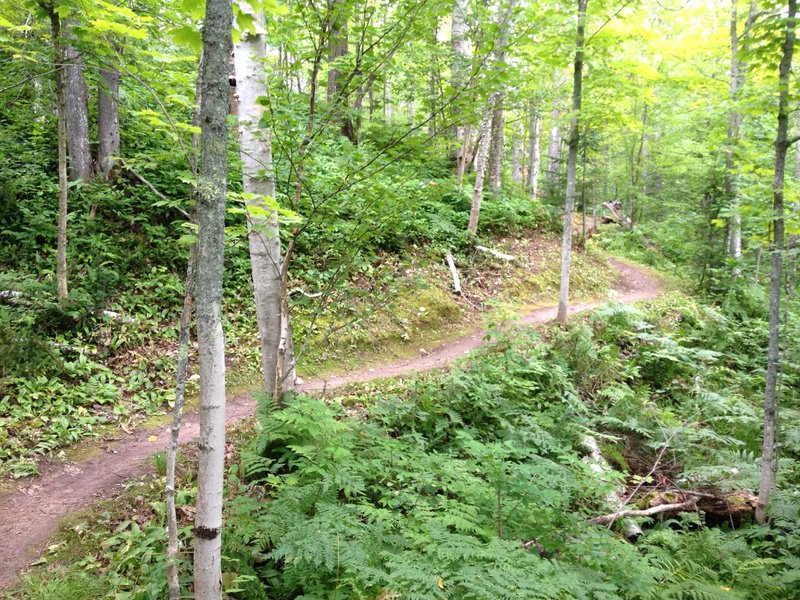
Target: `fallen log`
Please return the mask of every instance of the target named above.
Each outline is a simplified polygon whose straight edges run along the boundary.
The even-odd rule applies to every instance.
[[[512,261],[517,260],[515,256],[508,254],[483,246],[478,245],[474,248],[479,251],[490,255],[496,258],[507,261]]]
[[[453,280],[454,292],[459,295],[462,293],[459,275],[457,270],[455,264],[453,256],[449,253],[447,253],[446,258]]]
[[[624,508],[624,502],[622,498],[622,490],[608,492],[604,497],[605,502],[614,512],[615,518],[605,522],[612,522],[618,518],[622,519],[621,520],[623,531],[627,538],[633,538],[637,537],[643,533],[641,527],[629,517],[621,516]],[[609,473],[612,470],[603,456],[596,439],[592,436],[586,436],[581,444],[590,452],[588,456],[584,457],[584,461],[588,464],[591,470],[601,476]]]

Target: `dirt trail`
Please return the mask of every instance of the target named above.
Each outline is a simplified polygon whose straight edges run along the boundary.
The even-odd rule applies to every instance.
[[[150,463],[147,459],[168,446],[169,428],[165,425],[162,429],[137,431],[108,445],[101,455],[78,463],[58,464],[49,467],[39,476],[22,480],[15,489],[0,498],[0,590],[12,585],[29,562],[41,554],[50,538],[57,530],[61,520],[70,514],[87,508],[100,499],[112,497],[123,483],[146,472]],[[313,392],[340,387],[347,384],[441,368],[483,344],[486,331],[478,331],[461,339],[446,343],[424,355],[367,370],[321,380],[309,381],[300,386],[300,391]],[[621,302],[629,303],[656,298],[662,289],[658,280],[640,269],[612,259],[609,264],[622,275],[617,288]],[[255,402],[248,393],[228,399],[226,422],[233,423],[254,414]],[[193,441],[199,433],[198,413],[192,412],[185,415],[180,436],[181,444]],[[542,323],[555,319],[556,307],[547,307],[533,311],[519,321],[523,326]],[[607,301],[572,304],[570,313],[591,309]]]

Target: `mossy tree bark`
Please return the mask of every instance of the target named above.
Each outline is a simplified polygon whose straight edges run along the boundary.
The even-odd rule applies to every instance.
[[[197,506],[194,535],[194,577],[195,597],[200,600],[221,599],[221,541],[225,432],[225,357],[222,324],[222,287],[227,175],[227,118],[229,110],[229,59],[232,49],[232,8],[230,0],[208,0],[202,34],[203,50],[200,116],[202,135],[197,211],[198,226],[197,301],[196,307],[200,382],[200,426]]]

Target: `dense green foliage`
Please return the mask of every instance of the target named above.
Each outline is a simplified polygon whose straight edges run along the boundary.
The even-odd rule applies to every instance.
[[[609,512],[602,497],[625,480],[641,484],[633,504],[660,490],[746,491],[757,485],[761,422],[758,406],[764,348],[758,337],[765,335],[762,302],[743,298],[720,309],[709,308],[674,293],[640,310],[613,303],[563,330],[496,333],[493,342],[449,373],[390,383],[372,392],[323,403],[305,396],[293,397],[281,410],[264,401],[254,439],[242,443],[238,459],[229,467],[224,577],[232,598],[702,598],[795,599],[800,579],[800,507],[794,486],[800,473],[798,356],[788,355],[784,383],[784,443],[771,527],[686,513],[679,517],[644,519],[645,533],[634,545],[604,526],[587,525],[588,517]],[[106,570],[103,593],[140,590],[134,598],[159,598],[162,583],[163,504],[136,503],[145,520],[110,521],[117,531],[110,539],[103,526],[94,531],[104,547],[73,563],[69,576],[83,582],[82,571]],[[593,433],[616,470],[599,479],[586,464],[581,440]],[[43,581],[34,579],[25,597],[51,598]],[[179,504],[192,502],[190,487],[179,497]]]

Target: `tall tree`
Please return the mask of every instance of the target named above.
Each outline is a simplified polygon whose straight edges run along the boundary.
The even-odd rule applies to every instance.
[[[738,178],[737,149],[740,143],[743,115],[739,103],[742,90],[744,86],[746,65],[742,63],[739,54],[739,45],[737,0],[731,0],[731,10],[729,34],[731,55],[730,61],[729,96],[730,107],[728,113],[727,141],[726,158],[726,189],[730,200],[731,214],[729,226],[729,249],[730,257],[735,261],[740,261],[742,253],[741,223],[741,202]],[[757,2],[753,0],[750,6],[750,12],[745,25],[745,35],[751,27],[757,12]],[[737,264],[734,268],[734,273],[738,273],[739,268]]]
[[[66,113],[66,126],[70,176],[72,180],[89,180],[93,175],[93,167],[89,136],[88,99],[88,90],[85,79],[84,72],[85,67],[82,54],[69,41],[63,42],[64,82]],[[61,33],[67,40],[72,39],[71,29],[74,24],[74,20],[68,19],[63,24]]]
[[[538,195],[538,184],[541,161],[541,141],[542,121],[540,112],[533,106],[531,106],[529,117],[528,163],[527,179],[526,186],[532,199],[536,199]]]
[[[491,125],[491,137],[489,153],[489,188],[492,193],[498,193],[502,186],[502,178],[504,151],[504,134],[505,122],[504,105],[506,92],[502,83],[500,88],[495,93],[494,106]],[[516,5],[518,0],[509,0],[505,13],[501,16],[499,26],[499,35],[495,48],[495,67],[500,70],[504,69],[508,44],[509,31]]]
[[[796,31],[797,0],[788,0],[788,13],[784,22],[784,39],[782,47],[782,56],[779,67],[779,80],[777,130],[774,146],[775,156],[773,183],[773,210],[772,221],[773,237],[771,245],[771,267],[769,301],[769,337],[765,392],[764,424],[759,491],[755,517],[758,523],[766,523],[770,494],[775,484],[775,473],[774,456],[777,439],[776,435],[779,400],[777,383],[780,369],[780,301],[785,228],[784,219],[785,172],[788,148],[799,139],[789,137],[790,96],[789,91]]]
[[[60,302],[64,302],[68,297],[67,252],[67,228],[68,196],[69,192],[67,162],[67,126],[65,50],[61,37],[61,23],[59,15],[54,6],[50,5],[43,5],[48,12],[51,23],[51,32],[55,66],[58,131],[57,135],[58,159],[59,197],[57,223],[57,254],[56,267],[57,293]]]
[[[222,324],[222,284],[227,181],[227,119],[229,108],[229,59],[232,49],[231,29],[233,17],[231,0],[207,0],[202,36],[203,50],[200,115],[201,129],[201,159],[197,206],[198,228],[197,299],[196,307],[200,384],[200,425],[197,505],[194,534],[194,577],[195,597],[201,600],[216,600],[221,598],[221,541],[225,432],[225,354]]]
[[[234,48],[240,148],[243,183],[247,210],[248,236],[255,303],[260,340],[264,389],[271,398],[281,386],[278,373],[279,347],[281,339],[281,313],[282,291],[281,264],[281,244],[275,200],[275,182],[273,168],[271,129],[260,127],[265,108],[258,99],[267,95],[265,63],[267,49],[263,14],[259,13],[254,20],[254,31],[243,31]]]
[[[115,158],[120,152],[120,134],[118,100],[120,81],[120,73],[116,69],[100,67],[100,82],[98,96],[98,147],[97,160],[99,172],[105,180],[110,180],[113,176],[113,170],[115,162]]]
[[[472,198],[470,215],[468,225],[468,232],[473,235],[477,235],[477,230],[483,193],[487,156],[491,133],[491,124],[495,100],[498,93],[494,93],[491,97],[481,124],[479,145],[475,162],[475,181]]]
[[[340,80],[342,72],[336,61],[348,53],[348,40],[347,29],[348,9],[347,0],[330,0],[328,12],[328,55],[329,65],[327,85],[327,100],[335,117],[335,121],[339,123],[343,135],[353,141],[355,140],[355,132],[351,118],[347,113],[349,106],[347,88],[341,85]]]
[[[454,93],[460,93],[466,84],[470,48],[467,36],[467,23],[466,18],[467,0],[454,0],[451,22],[451,45],[452,53],[451,76],[451,83]],[[456,117],[453,127],[456,144],[456,152],[454,157],[457,162],[457,168],[463,173],[463,164],[468,144],[465,125]]]
[[[568,310],[570,274],[571,268],[572,216],[576,198],[576,187],[578,154],[580,142],[580,115],[582,95],[582,77],[585,35],[586,12],[588,0],[578,0],[576,47],[574,63],[572,103],[572,115],[570,125],[570,134],[568,146],[566,195],[562,237],[561,260],[561,269],[559,303],[557,318],[559,322],[566,323]]]

